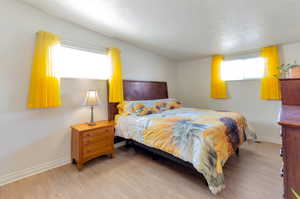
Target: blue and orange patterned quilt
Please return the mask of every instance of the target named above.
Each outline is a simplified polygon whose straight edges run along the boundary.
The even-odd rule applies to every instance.
[[[246,135],[245,131],[247,127],[247,123],[245,118],[241,114],[233,112],[222,112],[209,110],[190,108],[178,108],[141,116],[135,115],[118,115],[116,122],[116,135],[129,139],[131,139],[148,146],[164,151],[192,164],[199,172],[203,174],[207,181],[211,192],[215,194],[219,192],[225,188],[223,170],[223,166],[231,155],[233,155],[235,151],[246,139]]]

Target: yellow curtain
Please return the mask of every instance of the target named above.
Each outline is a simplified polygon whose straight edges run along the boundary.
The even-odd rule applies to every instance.
[[[29,91],[28,104],[28,108],[43,108],[56,107],[61,106],[60,85],[59,79],[55,77],[54,73],[53,64],[53,49],[60,41],[59,37],[53,34],[47,32],[39,31],[36,36],[36,40],[34,56],[32,68],[31,78]]]
[[[110,79],[109,80],[109,102],[113,103],[122,102],[124,98],[123,93],[123,88],[122,71],[122,67],[121,63],[120,52],[118,48],[109,48],[108,53],[109,57],[110,55],[112,66],[112,75]]]
[[[226,82],[222,80],[221,79],[221,63],[223,60],[223,56],[218,55],[212,57],[211,74],[211,97],[214,98],[221,99],[228,98],[227,93],[227,89]]]
[[[266,62],[265,69],[265,76],[262,78],[261,83],[261,90],[260,88],[261,99],[270,100],[279,100],[281,99],[281,95],[279,81],[277,77],[278,76],[280,72],[279,71],[280,60],[277,46],[269,46],[271,47],[266,47],[261,49],[261,57],[265,58]]]

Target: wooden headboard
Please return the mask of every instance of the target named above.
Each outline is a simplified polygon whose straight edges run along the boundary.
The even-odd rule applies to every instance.
[[[124,100],[131,100],[129,101],[138,100],[149,100],[160,99],[164,99],[168,98],[168,93],[167,82],[149,81],[124,80],[123,79]],[[112,121],[118,112],[117,107],[118,103],[109,103],[108,101],[108,120]],[[107,87],[109,91],[109,85],[107,82]]]

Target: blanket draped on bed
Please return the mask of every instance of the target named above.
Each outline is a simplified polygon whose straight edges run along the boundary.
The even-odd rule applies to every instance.
[[[232,112],[219,112],[215,111],[190,108],[181,108],[170,110],[159,113],[142,116],[119,116],[116,125],[116,135],[129,139],[133,139],[136,141],[146,145],[169,153],[185,161],[191,162],[197,170],[204,175],[208,183],[211,192],[215,194],[219,192],[225,188],[223,170],[223,166],[228,159],[235,151],[246,139],[245,130],[247,126],[246,119],[238,113]]]

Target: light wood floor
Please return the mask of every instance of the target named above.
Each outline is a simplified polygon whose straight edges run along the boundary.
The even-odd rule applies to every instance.
[[[123,148],[118,149],[114,159],[103,157],[96,159],[91,162],[80,172],[71,164],[58,168],[0,187],[0,198],[3,199],[145,199],[211,199],[215,198],[230,199],[277,199],[282,198],[282,185],[279,173],[281,162],[278,153],[280,146],[274,144],[263,143],[259,144],[246,145],[241,149],[239,158],[235,157],[231,158],[226,165],[224,170],[226,183],[226,189],[217,196],[212,195],[208,189],[195,173],[190,172],[183,168],[163,159],[153,160],[146,153],[136,153],[132,150],[127,151]]]

